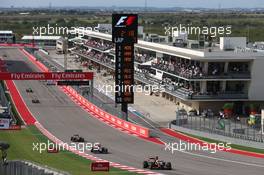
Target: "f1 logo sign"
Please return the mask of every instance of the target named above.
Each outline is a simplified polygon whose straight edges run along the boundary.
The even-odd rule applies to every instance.
[[[121,16],[117,22],[115,26],[116,27],[127,27],[133,24],[136,18],[136,16]]]
[[[121,16],[119,20],[118,21],[115,26],[117,27],[121,25],[120,24],[124,23],[125,21],[126,18],[127,20],[127,16]]]
[[[138,29],[138,15],[136,14],[113,14],[112,17],[112,42],[115,43],[137,43]]]

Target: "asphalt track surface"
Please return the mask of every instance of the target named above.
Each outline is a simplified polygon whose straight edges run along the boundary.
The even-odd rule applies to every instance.
[[[73,102],[56,86],[48,86],[44,83],[39,81],[14,81],[25,102],[32,113],[45,128],[58,138],[65,142],[70,142],[70,137],[74,134],[79,134],[84,137],[87,142],[100,142],[109,149],[110,154],[97,156],[103,159],[138,168],[142,168],[142,161],[150,155],[158,155],[163,160],[172,162],[173,171],[156,171],[163,174],[182,175],[246,175],[250,174],[255,175],[262,175],[264,170],[264,159],[247,157],[223,152],[218,152],[214,155],[207,152],[189,151],[191,152],[178,152],[172,153],[164,150],[164,146],[149,142],[133,136],[128,135],[113,128],[92,117]],[[11,72],[25,72],[38,71],[34,65],[17,49],[0,49],[0,56],[7,54],[6,60],[8,64],[8,70]],[[31,100],[36,97],[40,100],[40,104],[32,104]],[[33,94],[26,93],[26,89],[30,87],[34,90]]]

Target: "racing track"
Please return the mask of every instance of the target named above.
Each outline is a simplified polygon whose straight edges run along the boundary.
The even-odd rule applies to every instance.
[[[193,155],[197,153],[193,152],[188,153],[180,152],[173,154],[164,150],[164,146],[145,141],[137,137],[131,136],[112,128],[96,119],[92,117],[73,102],[58,88],[54,86],[46,86],[43,82],[35,81],[15,81],[15,83],[29,109],[41,124],[56,137],[65,142],[69,142],[70,136],[77,133],[84,137],[89,142],[99,142],[107,147],[112,154],[104,155],[98,155],[100,158],[130,166],[142,168],[142,161],[150,155],[158,155],[163,160],[172,162],[173,170],[171,171],[157,171],[161,173],[177,175],[231,175],[246,175],[250,174],[259,175],[263,174],[264,168],[264,163],[263,159],[253,158],[222,152],[218,152],[214,156],[208,153],[204,153],[200,156]],[[25,57],[18,49],[0,49],[0,55],[2,55],[4,51],[7,55],[8,70],[11,72],[22,72],[37,71],[36,67],[29,61]],[[32,104],[31,101],[33,97],[38,97],[41,103],[39,104]],[[34,90],[34,94],[29,94],[24,91],[30,87]],[[218,159],[227,159],[233,161],[224,161]],[[206,157],[211,155],[213,158]]]

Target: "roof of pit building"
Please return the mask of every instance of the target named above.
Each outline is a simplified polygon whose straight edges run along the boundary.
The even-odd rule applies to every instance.
[[[13,34],[13,32],[8,30],[0,30],[0,34]]]

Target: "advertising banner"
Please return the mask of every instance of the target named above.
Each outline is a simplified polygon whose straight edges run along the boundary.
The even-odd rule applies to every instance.
[[[92,162],[91,167],[91,171],[109,171],[110,167],[110,166],[109,162]]]
[[[19,73],[0,73],[0,80],[92,80],[93,78],[93,72],[47,72],[43,73],[35,72],[21,72]]]

